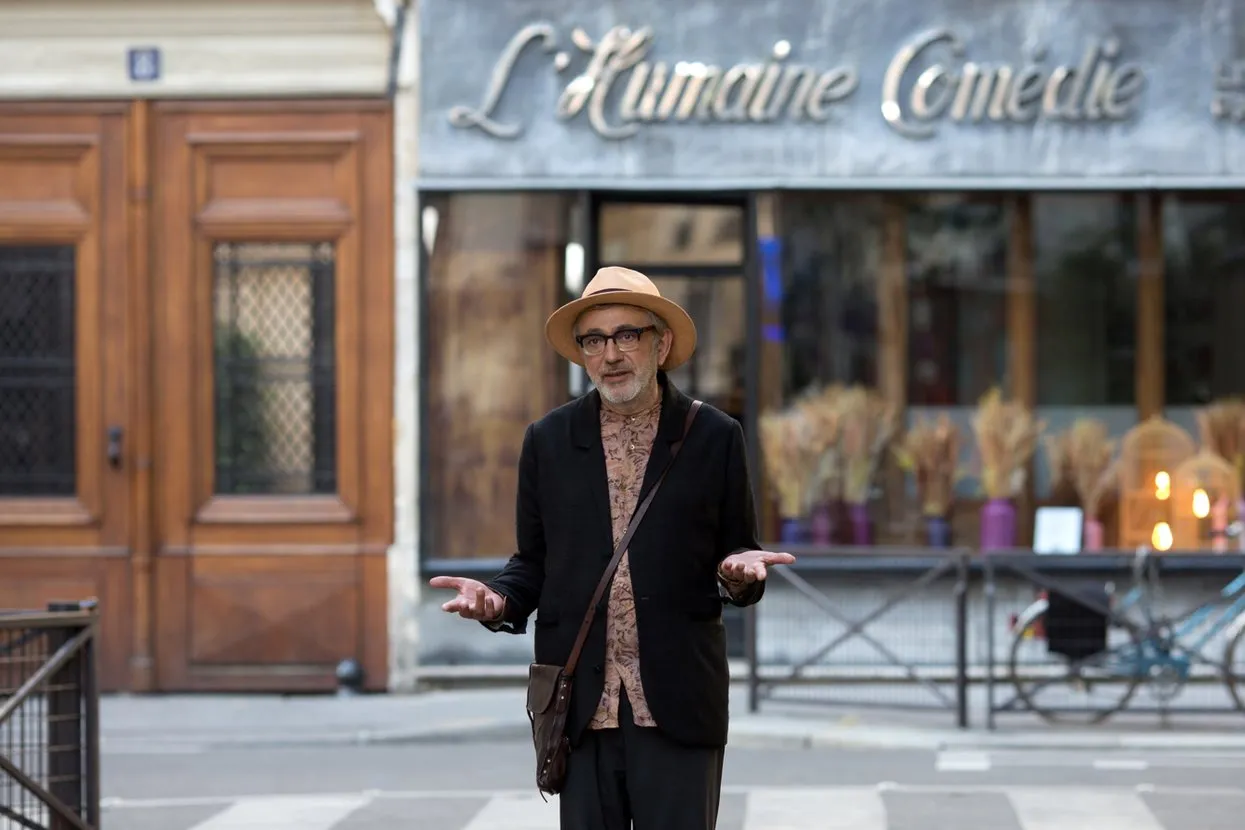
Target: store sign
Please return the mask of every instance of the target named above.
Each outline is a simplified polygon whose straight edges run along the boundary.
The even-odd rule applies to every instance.
[[[897,187],[1026,186],[1035,179],[1050,187],[1152,187],[1168,181],[1179,187],[1245,187],[1245,0],[838,0],[524,0],[420,0],[420,179],[470,187],[514,181],[515,186],[676,188],[869,187],[881,181]]]
[[[516,33],[496,61],[478,106],[456,105],[447,115],[452,126],[478,129],[497,138],[515,138],[523,131],[522,121],[501,122],[494,117],[521,56],[530,48],[552,54],[548,69],[560,76],[573,74],[557,98],[556,117],[566,122],[582,116],[602,138],[623,139],[636,135],[645,123],[768,123],[785,120],[825,123],[834,107],[861,93],[858,67],[846,64],[824,69],[790,60],[791,42],[777,41],[768,60],[720,66],[688,58],[673,61],[653,60],[654,31],[650,26],[633,31],[618,25],[597,40],[576,28],[569,39],[575,50],[564,49],[555,27],[550,22],[527,25]],[[1090,40],[1078,64],[1046,64],[1046,49],[1038,50],[1022,63],[969,61],[965,41],[949,28],[937,28],[913,38],[890,59],[876,97],[883,120],[898,133],[912,139],[933,136],[942,118],[962,123],[997,122],[1028,123],[1042,119],[1073,123],[1127,120],[1137,113],[1144,86],[1144,72],[1138,64],[1119,61],[1120,46],[1116,39]],[[575,52],[582,54],[586,64],[574,74]]]

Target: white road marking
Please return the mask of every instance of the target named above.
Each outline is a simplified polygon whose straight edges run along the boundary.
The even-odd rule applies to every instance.
[[[523,795],[507,794],[497,795],[490,799],[463,830],[496,830],[501,827],[510,830],[559,830],[559,804],[556,797],[552,797],[546,802],[536,792]]]
[[[876,788],[827,788],[802,790],[782,789],[755,789],[748,794],[743,830],[886,830],[888,823],[886,809],[881,795]]]
[[[992,764],[989,753],[983,752],[959,751],[946,751],[939,753],[936,759],[936,770],[940,772],[979,772],[990,771]]]
[[[1094,759],[1093,764],[1094,769],[1109,771],[1143,771],[1150,768],[1150,764],[1146,760],[1131,758],[1121,758],[1117,759]]]
[[[301,796],[279,796],[248,798],[238,801],[223,811],[194,826],[191,830],[330,830],[347,816],[369,802],[362,796],[350,797],[305,795]]]
[[[1008,790],[1008,797],[1023,830],[1164,830],[1162,825],[1136,793],[1128,790],[1061,788],[1038,789],[1029,788]]]

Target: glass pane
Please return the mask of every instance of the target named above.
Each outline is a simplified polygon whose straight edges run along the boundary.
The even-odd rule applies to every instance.
[[[1218,398],[1245,393],[1245,361],[1240,360],[1239,334],[1245,301],[1245,215],[1245,204],[1220,201],[1201,201],[1173,196],[1164,199],[1163,211],[1165,267],[1165,380],[1167,405],[1180,407],[1204,404]]]
[[[782,309],[784,349],[784,389],[788,399],[810,386],[835,383],[877,385],[878,325],[877,285],[883,258],[884,217],[882,200],[831,194],[785,194],[782,203],[783,250]]]
[[[689,314],[697,326],[697,349],[690,360],[670,374],[670,378],[680,390],[720,409],[738,419],[743,419],[745,390],[745,285],[742,276],[734,277],[654,277],[654,282],[662,295],[681,305]]]
[[[320,494],[336,492],[336,375],[334,314],[335,250],[331,243],[219,243],[214,247],[215,393],[216,492],[223,494]]]
[[[914,201],[908,209],[906,256],[909,285],[909,367],[908,401],[911,406],[974,406],[991,387],[999,384],[1007,393],[1007,272],[1008,218],[1003,204],[957,196],[936,196]]]
[[[601,206],[599,225],[599,241],[602,264],[659,265],[741,265],[744,259],[744,213],[742,207],[709,205],[684,205],[611,203]]]
[[[566,400],[566,364],[546,343],[543,326],[549,314],[562,302],[570,201],[559,194],[442,194],[428,198],[423,216],[424,242],[428,255],[426,360],[427,370],[427,478],[424,536],[429,558],[502,558],[513,551],[517,465],[526,426]]]
[[[75,250],[73,245],[52,246],[0,245],[0,494],[7,496],[72,496],[76,491],[75,286]]]
[[[1037,321],[1037,416],[1046,422],[1047,435],[1064,432],[1079,418],[1091,418],[1103,423],[1116,441],[1137,422],[1135,381],[1138,255],[1134,199],[1130,196],[1118,194],[1044,194],[1031,197]],[[1034,456],[1035,492],[1040,499],[1052,496],[1048,453],[1040,450]]]

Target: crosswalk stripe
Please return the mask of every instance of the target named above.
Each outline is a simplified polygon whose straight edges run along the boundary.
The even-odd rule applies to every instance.
[[[1021,827],[1025,830],[1164,830],[1163,826],[1136,793],[1122,790],[1092,790],[1061,787],[1044,791],[1025,789],[1009,790],[1008,795]]]
[[[241,799],[223,811],[194,826],[191,830],[330,830],[346,817],[370,801],[365,797],[313,796],[278,796]]]
[[[962,751],[939,752],[936,761],[936,770],[942,772],[976,772],[987,771],[991,769],[992,763],[990,755],[984,752]]]
[[[887,830],[888,822],[886,808],[877,788],[842,788],[831,790],[798,790],[758,789],[748,793],[743,830]]]
[[[510,830],[559,830],[559,805],[556,797],[544,801],[539,794],[506,794],[492,797],[462,830],[496,830],[501,827]]]

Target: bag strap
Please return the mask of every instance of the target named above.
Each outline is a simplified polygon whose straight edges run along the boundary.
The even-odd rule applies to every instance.
[[[672,447],[670,457],[660,476],[637,509],[616,548],[597,586],[579,631],[567,663],[563,671],[565,678],[573,677],[584,645],[595,616],[596,610],[614,573],[636,530],[675,459],[685,440],[701,405],[701,401],[694,400],[687,415],[682,436]]]

